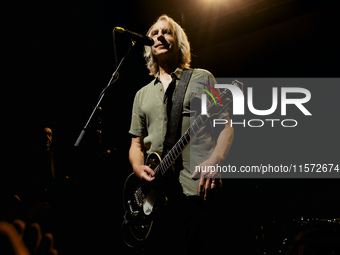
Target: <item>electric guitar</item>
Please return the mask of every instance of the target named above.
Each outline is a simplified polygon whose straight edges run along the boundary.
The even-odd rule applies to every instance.
[[[212,116],[217,115],[226,109],[232,101],[232,93],[227,89],[219,94],[219,98],[210,104],[207,108],[207,114],[200,114],[181,137],[173,147],[166,155],[162,161],[161,157],[156,153],[152,153],[147,156],[145,165],[147,165],[154,170],[157,182],[156,185],[146,184],[139,179],[133,172],[127,178],[124,185],[123,198],[123,203],[125,215],[124,220],[122,224],[123,238],[125,242],[128,246],[133,247],[132,242],[136,243],[144,241],[149,235],[151,230],[156,209],[160,206],[166,204],[167,198],[162,195],[159,184],[167,171],[189,143],[192,138],[196,135],[208,120]],[[243,84],[235,79],[231,85],[238,86],[243,92]]]

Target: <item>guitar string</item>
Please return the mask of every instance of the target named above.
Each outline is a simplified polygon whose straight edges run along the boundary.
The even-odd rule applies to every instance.
[[[196,132],[200,129],[200,125],[204,124],[204,122],[202,119],[202,115],[199,115],[193,123],[182,136],[176,143],[163,160],[158,167],[159,167],[162,175],[163,175],[170,166],[171,164],[178,156],[189,142],[191,138],[191,136],[196,134]],[[195,132],[194,126],[196,125],[197,126],[197,130]],[[199,121],[203,122],[201,123],[203,124],[198,124]]]
[[[177,142],[161,162],[156,168],[154,171],[155,171],[157,175],[160,171],[162,176],[167,170],[173,162],[187,145],[190,141],[192,136],[194,136],[204,123],[206,121],[207,117],[208,116],[204,115],[204,120],[202,119],[203,115],[201,113],[192,124]],[[226,94],[227,91],[231,93],[230,90],[225,90],[220,94],[221,100],[225,97],[228,98],[232,98]],[[211,108],[215,107],[215,105],[211,103],[208,107],[207,111],[211,113]],[[230,99],[228,103],[227,101],[227,105],[232,101]],[[195,125],[197,126],[197,130],[194,129]],[[222,110],[223,109],[227,106],[218,105],[223,106]],[[198,121],[202,122],[199,126]],[[182,141],[185,140],[184,142]]]

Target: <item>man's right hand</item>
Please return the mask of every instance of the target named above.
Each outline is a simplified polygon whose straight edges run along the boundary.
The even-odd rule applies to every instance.
[[[144,164],[143,143],[143,138],[141,137],[133,137],[131,140],[131,144],[129,152],[129,159],[132,166],[134,172],[137,176],[139,178],[146,181],[150,182],[154,180],[155,178],[155,173],[149,166],[145,165]]]
[[[155,178],[155,173],[149,166],[143,165],[139,165],[141,166],[134,167],[133,170],[134,172],[137,176],[139,178],[142,180],[145,180],[149,182],[153,181]]]

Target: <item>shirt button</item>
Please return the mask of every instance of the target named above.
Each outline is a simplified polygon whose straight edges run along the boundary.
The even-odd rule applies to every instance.
[[[164,118],[164,121],[167,121],[167,118]]]

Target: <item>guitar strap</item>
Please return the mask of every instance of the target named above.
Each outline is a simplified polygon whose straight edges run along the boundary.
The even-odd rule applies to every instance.
[[[185,69],[182,73],[178,84],[174,92],[175,93],[173,97],[171,111],[168,120],[167,127],[167,131],[163,145],[163,150],[162,157],[164,157],[171,149],[175,144],[179,138],[181,125],[179,125],[181,120],[181,116],[183,108],[183,103],[186,92],[193,70],[191,69]],[[171,97],[168,98],[168,104],[171,100]]]

